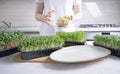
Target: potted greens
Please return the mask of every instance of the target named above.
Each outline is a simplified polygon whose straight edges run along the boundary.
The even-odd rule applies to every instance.
[[[37,36],[39,37],[26,38],[20,41],[19,50],[21,54],[21,56],[23,60],[27,60],[40,57],[45,56],[47,56],[54,51],[55,51],[61,48],[64,43],[64,40],[57,36]]]
[[[65,45],[63,46],[67,46],[80,45],[84,45],[86,40],[86,33],[83,31],[77,31],[73,32],[58,32],[56,35],[63,39],[65,42],[64,41]]]
[[[94,45],[95,45],[107,48],[111,50],[112,51],[112,55],[114,55],[120,57],[120,36],[114,35],[95,35],[94,38]]]
[[[17,52],[18,50],[17,51],[18,47],[20,41],[24,36],[25,35],[21,32],[9,31],[0,31],[0,57],[3,57]]]

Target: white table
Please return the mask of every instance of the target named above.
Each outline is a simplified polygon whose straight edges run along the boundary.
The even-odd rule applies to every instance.
[[[113,56],[109,56],[102,61],[94,62],[85,63],[69,64],[59,64],[61,63],[57,64],[59,63],[54,64],[50,63],[29,63],[23,62],[25,63],[18,62],[14,62],[12,59],[14,55],[15,57],[15,54],[13,54],[13,55],[2,58],[0,58],[0,74],[120,74],[120,58],[115,57]]]

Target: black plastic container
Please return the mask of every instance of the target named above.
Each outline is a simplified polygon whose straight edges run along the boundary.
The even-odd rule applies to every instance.
[[[63,48],[61,47],[56,47],[54,48],[44,49],[35,51],[27,52],[21,52],[21,58],[24,60],[28,60],[41,57],[46,56],[48,56],[53,52],[57,50]]]
[[[0,57],[4,57],[18,52],[18,47],[12,47],[14,48],[10,48],[5,50],[0,50]]]
[[[78,42],[70,41],[66,41],[64,42],[65,46],[65,47],[70,46],[81,45],[85,45],[85,42]]]
[[[112,48],[104,46],[98,44],[92,43],[96,46],[98,46],[106,48],[110,50],[111,50],[111,55],[113,55],[119,57],[120,57],[120,50],[119,50]]]

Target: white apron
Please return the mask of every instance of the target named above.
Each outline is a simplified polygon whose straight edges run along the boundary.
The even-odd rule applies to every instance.
[[[40,26],[40,35],[43,36],[50,35],[54,35],[57,33],[55,32],[62,31],[69,31],[67,32],[71,31],[75,31],[75,28],[72,22],[71,25],[67,28],[59,28],[56,23],[56,21],[58,17],[68,15],[69,16],[73,15],[73,9],[72,11],[73,5],[73,1],[75,0],[37,0],[39,1],[43,1],[45,6],[44,7],[44,13],[46,13],[51,10],[55,10],[54,11],[52,14],[52,18],[51,25],[49,25],[43,22],[42,23]]]

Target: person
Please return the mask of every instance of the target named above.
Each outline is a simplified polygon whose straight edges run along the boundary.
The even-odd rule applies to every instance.
[[[36,7],[35,16],[36,20],[42,22],[40,26],[40,35],[44,36],[49,35],[55,35],[57,31],[58,32],[62,30],[57,26],[56,21],[58,17],[67,16],[72,16],[72,21],[77,20],[79,20],[81,17],[81,0],[36,0]],[[67,27],[69,28],[65,28],[66,30],[68,29],[72,31],[72,29],[74,24],[73,23],[72,26]]]

